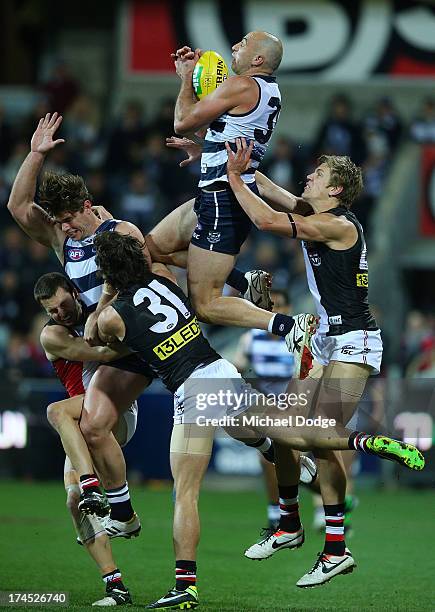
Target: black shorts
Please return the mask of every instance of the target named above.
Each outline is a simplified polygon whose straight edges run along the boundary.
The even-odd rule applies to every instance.
[[[205,191],[201,189],[195,200],[194,209],[198,218],[197,224],[192,234],[191,243],[196,246],[208,250],[233,255],[238,254],[252,227],[252,222],[241,207],[230,188],[220,191]],[[255,182],[248,185],[251,190],[258,195],[258,189]]]
[[[125,371],[141,375],[151,379],[155,378],[156,376],[151,369],[147,362],[143,361],[137,354],[132,354],[119,359],[103,364],[104,365]]]

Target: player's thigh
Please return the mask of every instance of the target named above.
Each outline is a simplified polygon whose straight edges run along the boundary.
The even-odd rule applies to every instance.
[[[188,254],[188,277],[189,295],[193,302],[194,307],[204,304],[217,297],[221,296],[224,285],[229,274],[234,266],[235,256],[223,253],[208,251],[194,245],[190,244]]]
[[[194,198],[178,207],[161,220],[145,237],[147,245],[152,257],[153,261],[160,261],[165,264],[165,261],[161,261],[163,256],[173,252],[187,249],[194,229],[197,221],[197,217],[194,211]]]
[[[120,415],[124,413],[149,384],[150,379],[139,374],[102,365],[97,370],[93,376],[87,389],[84,401],[84,410],[82,416],[82,421],[91,421],[94,426],[110,431],[116,424]]]
[[[200,427],[195,424],[175,424],[171,435],[170,456],[170,463],[177,495],[194,494],[198,492],[203,478],[208,466],[212,450],[214,434],[214,428],[210,428]]]
[[[346,424],[352,417],[362,396],[368,379],[372,371],[372,367],[365,364],[335,361],[331,361],[324,369],[322,380],[322,388],[320,401],[323,401],[325,405],[329,405],[334,406],[334,410],[337,410],[337,416],[342,423]]]

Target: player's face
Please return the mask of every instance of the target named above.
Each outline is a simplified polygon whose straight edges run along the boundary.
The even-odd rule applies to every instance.
[[[307,181],[302,196],[304,198],[308,201],[313,200],[318,200],[327,199],[329,196],[328,188],[330,187],[329,180],[330,182],[330,170],[326,163],[323,163],[315,169],[314,172],[307,176]]]
[[[70,293],[63,288],[59,287],[56,292],[52,297],[45,300],[41,300],[41,305],[45,310],[46,312],[55,322],[68,327],[76,325],[78,323],[80,316],[80,306],[76,298]]]
[[[248,70],[251,66],[251,61],[255,54],[255,41],[252,33],[249,33],[239,42],[232,46],[232,62],[231,66],[234,73],[239,75]]]
[[[64,232],[68,238],[77,241],[81,240],[93,233],[93,213],[89,202],[89,206],[85,205],[82,211],[74,212],[67,211],[56,217],[56,222],[60,225],[62,232]]]

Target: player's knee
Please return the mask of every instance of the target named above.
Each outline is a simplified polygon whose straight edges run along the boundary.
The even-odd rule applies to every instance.
[[[98,423],[89,419],[83,419],[80,423],[80,429],[86,442],[89,447],[94,447],[99,445],[99,444],[106,434],[105,429],[101,427]]]
[[[57,430],[59,425],[62,420],[62,411],[61,407],[59,403],[55,402],[47,406],[47,419],[50,424],[53,428]]]

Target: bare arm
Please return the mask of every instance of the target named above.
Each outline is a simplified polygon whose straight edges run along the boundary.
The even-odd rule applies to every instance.
[[[7,206],[14,219],[29,237],[47,246],[53,247],[59,255],[63,242],[63,234],[50,220],[48,216],[34,201],[37,179],[43,165],[47,153],[57,145],[65,141],[62,139],[52,140],[63,119],[55,113],[53,115],[47,114],[45,118],[41,119],[31,141],[31,150],[21,166],[15,179]]]
[[[300,197],[294,195],[276,184],[263,174],[257,170],[255,173],[255,177],[259,192],[261,197],[269,202],[273,208],[282,211],[291,212],[295,212],[304,216],[307,214],[312,214],[313,210],[311,206],[304,200]]]
[[[54,361],[55,359],[62,358],[71,361],[95,361],[108,362],[124,356],[130,352],[123,347],[119,346],[119,350],[106,346],[91,347],[83,338],[71,335],[65,327],[57,325],[43,327],[40,338],[41,344],[49,360]]]
[[[194,67],[201,54],[200,49],[176,55],[175,60],[176,70],[181,79],[181,85],[175,108],[174,119],[174,128],[176,133],[182,135],[189,135],[208,125],[215,119],[227,111],[232,110],[239,113],[245,112],[254,106],[258,98],[258,89],[256,84],[251,78],[243,76],[234,76],[227,79],[213,92],[198,102],[195,97],[192,80]]]
[[[111,342],[115,340],[121,341],[124,339],[126,331],[124,322],[120,316],[114,308],[109,307],[103,310],[98,318],[98,333],[100,337],[106,341]]]
[[[352,223],[330,214],[316,214],[306,217],[297,214],[277,212],[247,187],[240,176],[250,166],[250,156],[253,145],[252,141],[248,148],[244,139],[237,139],[237,152],[233,153],[228,143],[226,145],[228,155],[227,172],[231,188],[241,206],[258,229],[287,237],[316,242],[324,242],[336,248],[341,248],[348,243],[353,244],[356,239],[356,229]]]

